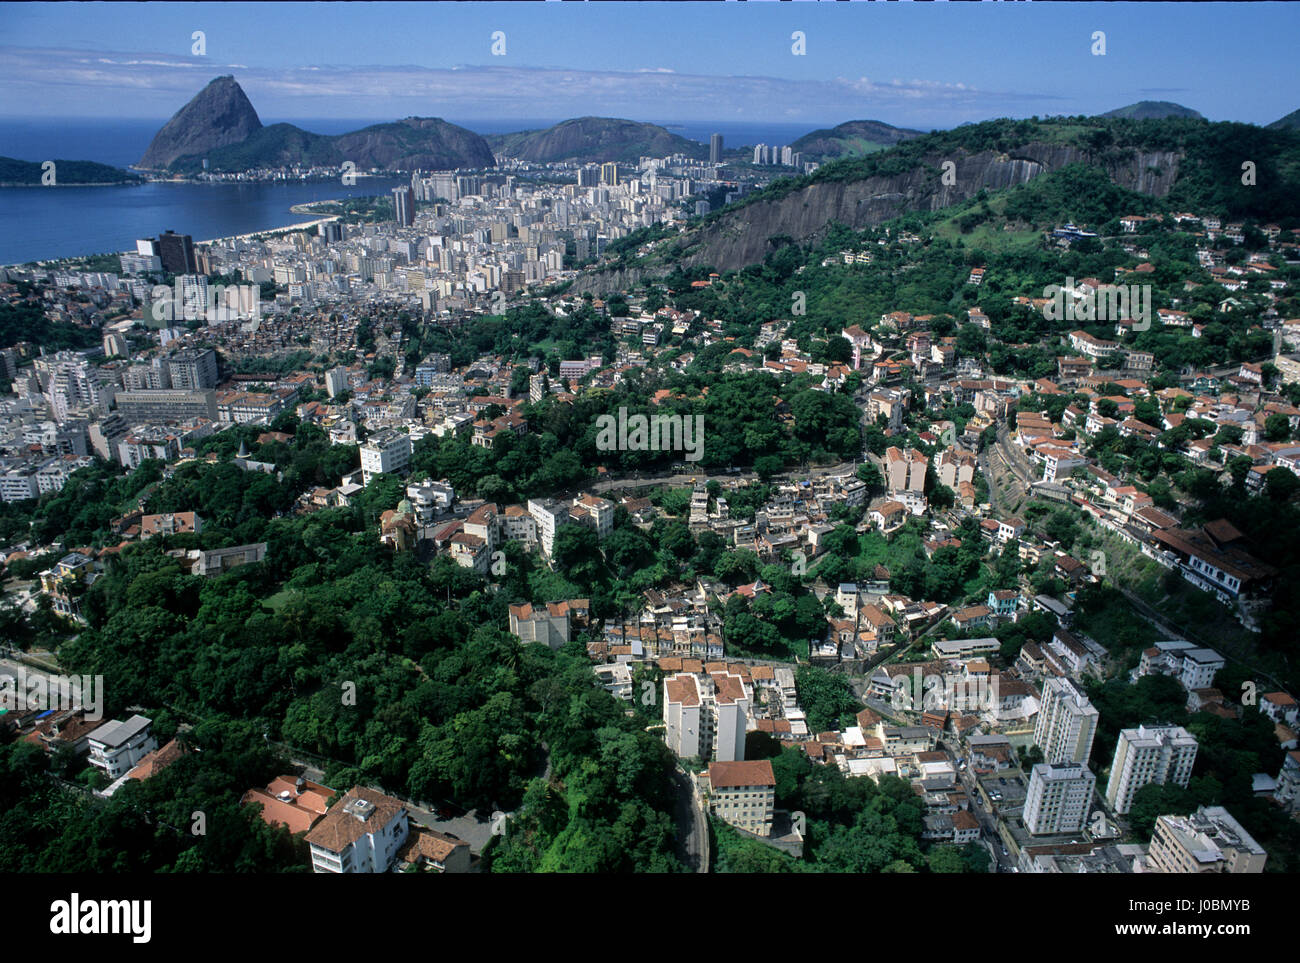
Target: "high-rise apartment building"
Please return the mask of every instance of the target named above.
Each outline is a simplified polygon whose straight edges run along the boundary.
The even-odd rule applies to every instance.
[[[714,672],[705,674],[678,673],[664,680],[664,706],[665,738],[668,745],[679,758],[699,758],[703,760],[734,761],[743,759],[750,700],[740,676],[727,672]]]
[[[327,395],[331,400],[347,389],[348,379],[347,369],[341,366],[328,370],[325,375],[325,382]]]
[[[1140,726],[1135,729],[1121,730],[1106,791],[1107,804],[1119,815],[1130,811],[1135,793],[1150,783],[1162,784],[1171,783],[1186,788],[1190,779],[1198,747],[1195,737],[1182,727],[1173,726],[1153,727]]]
[[[617,163],[612,162],[601,163],[600,171],[601,183],[608,186],[614,186],[619,184]]]
[[[1087,697],[1072,681],[1062,678],[1051,678],[1044,683],[1041,702],[1034,733],[1034,743],[1042,749],[1045,763],[1087,763],[1097,728],[1098,712]]]
[[[163,270],[173,274],[193,274],[197,272],[198,266],[191,236],[177,234],[170,229],[155,240],[155,251],[146,253],[155,253],[160,258]],[[138,253],[145,254],[141,249]]]
[[[1031,834],[1039,835],[1076,833],[1082,830],[1086,823],[1096,782],[1095,776],[1086,765],[1077,763],[1052,764],[1044,763],[1033,766],[1023,809],[1023,822]]]
[[[168,364],[172,387],[179,390],[203,390],[213,388],[217,385],[219,377],[215,351],[211,349],[189,349],[177,352],[168,358]]]
[[[184,421],[197,417],[217,421],[216,391],[210,390],[169,390],[145,390],[120,392],[116,396],[116,407],[129,424]]]
[[[415,202],[414,193],[408,185],[392,189],[394,204],[395,221],[399,227],[409,227],[414,224]]]
[[[88,362],[82,355],[68,351],[61,351],[51,355],[45,355],[35,360],[34,369],[48,399],[56,421],[61,425],[75,411],[86,408],[106,413],[117,390],[107,374]]]
[[[723,150],[723,135],[719,133],[713,133],[710,138],[710,164],[717,164],[721,163]]]

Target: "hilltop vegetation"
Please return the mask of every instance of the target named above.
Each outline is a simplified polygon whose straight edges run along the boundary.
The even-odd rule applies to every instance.
[[[1136,103],[1112,110],[1099,115],[1106,118],[1124,118],[1137,120],[1162,119],[1173,117],[1204,119],[1199,112],[1175,103],[1164,101],[1148,101],[1144,100]]]
[[[142,183],[142,178],[128,171],[112,166],[90,161],[56,159],[54,171],[56,179],[55,185],[110,185]],[[41,186],[44,173],[42,163],[25,161],[8,157],[0,157],[0,186]]]
[[[546,129],[491,135],[487,141],[495,152],[502,156],[535,163],[577,162],[582,163],[616,162],[633,165],[643,156],[659,157],[680,154],[699,159],[708,158],[708,146],[676,134],[658,125],[614,118],[582,117],[563,121]]]
[[[920,136],[920,131],[894,127],[879,121],[867,120],[847,121],[831,129],[821,129],[810,132],[791,143],[791,148],[814,160],[825,161],[851,155],[865,154],[881,150],[905,140]]]

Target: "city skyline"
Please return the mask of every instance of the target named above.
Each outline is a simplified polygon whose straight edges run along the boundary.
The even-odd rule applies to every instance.
[[[1266,124],[1296,109],[1289,42],[1300,26],[1300,11],[1281,4],[1205,4],[1177,10],[1133,4],[1001,7],[994,5],[682,5],[665,18],[660,4],[549,4],[331,5],[153,5],[146,21],[128,4],[66,5],[4,5],[8,44],[0,47],[0,117],[85,117],[87,102],[112,103],[117,118],[166,119],[212,77],[231,72],[269,117],[475,116],[487,121],[508,117],[601,115],[660,120],[819,123],[868,118],[927,130],[998,116],[1098,113],[1144,99],[1177,101],[1214,119]],[[1094,55],[1096,31],[1105,33],[1106,55]]]

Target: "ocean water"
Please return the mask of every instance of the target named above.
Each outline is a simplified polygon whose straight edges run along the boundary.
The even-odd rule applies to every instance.
[[[310,219],[289,210],[294,205],[315,200],[384,194],[399,181],[361,178],[353,188],[336,183],[280,184],[149,184],[137,186],[0,188],[0,264],[133,250],[135,239],[154,236],[168,229],[192,235],[197,241],[292,225]],[[38,162],[49,159],[88,160],[126,168],[137,161],[166,119],[113,121],[98,118],[53,120],[41,119],[0,119],[0,155]],[[685,137],[707,144],[711,133],[722,133],[727,148],[758,143],[785,145],[811,130],[834,124],[773,124],[654,121]],[[446,118],[483,135],[548,127],[564,118],[532,118],[481,121]],[[376,119],[265,118],[265,124],[287,121],[316,133],[339,134],[383,121]]]
[[[225,184],[151,183],[135,186],[0,188],[0,264],[134,250],[136,239],[151,237],[169,229],[204,240],[308,222],[310,215],[292,213],[291,206],[309,201],[383,194],[399,183],[399,179],[359,177],[355,186],[345,187],[340,182]]]

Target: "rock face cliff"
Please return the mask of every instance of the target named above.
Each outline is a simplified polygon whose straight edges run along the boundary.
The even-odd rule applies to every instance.
[[[164,169],[181,156],[205,153],[214,149],[241,142],[263,126],[254,108],[233,76],[223,76],[213,80],[170,119],[155,136],[137,166],[146,169]]]
[[[981,152],[926,156],[916,168],[905,174],[813,183],[780,198],[751,203],[702,226],[683,239],[683,266],[709,265],[720,271],[733,271],[763,260],[769,250],[768,237],[787,234],[799,243],[815,238],[833,221],[855,229],[869,228],[910,212],[939,210],[969,199],[983,189],[992,191],[1025,183],[1040,175],[1077,162],[1101,166],[1118,186],[1155,196],[1165,196],[1177,178],[1182,155],[1176,152],[1113,151],[1100,158],[1076,147],[1047,143],[1029,143],[1011,153]],[[574,291],[614,291],[617,284],[640,280],[642,273],[636,270],[596,272],[575,279]],[[955,185],[945,187],[940,176],[941,165],[948,159],[956,163]]]

